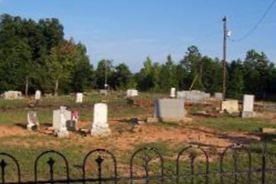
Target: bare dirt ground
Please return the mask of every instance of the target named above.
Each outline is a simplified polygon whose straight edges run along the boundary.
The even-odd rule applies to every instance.
[[[0,138],[2,137],[17,136],[28,136],[28,132],[25,130],[15,125],[16,126],[11,126],[1,125],[0,128]]]
[[[69,144],[72,143],[82,145],[93,145],[93,147],[104,147],[106,148],[111,147],[119,151],[124,151],[133,150],[137,145],[158,142],[164,142],[172,148],[191,143],[209,147],[224,148],[235,143],[240,144],[248,144],[259,139],[259,136],[251,135],[245,132],[232,132],[222,133],[216,130],[204,127],[193,127],[188,124],[184,124],[173,126],[164,126],[160,123],[145,124],[133,126],[123,120],[114,120],[109,122],[113,133],[107,137],[93,137],[88,134],[82,134],[78,132],[70,132],[70,137],[65,139]],[[10,126],[0,125],[0,131],[1,145],[32,147],[42,147],[47,148],[47,146],[55,147],[59,147],[61,143],[59,138],[55,138],[51,131],[47,130],[47,126],[42,125],[39,130],[35,132],[31,132],[25,129],[23,125],[8,125]],[[89,127],[90,122],[81,122],[79,127]],[[38,137],[39,141],[35,141]]]

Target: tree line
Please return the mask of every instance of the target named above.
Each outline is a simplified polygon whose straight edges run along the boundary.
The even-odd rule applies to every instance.
[[[40,89],[43,93],[51,93],[56,94],[61,93],[80,92],[92,89],[103,89],[106,82],[113,90],[121,90],[129,88],[136,88],[141,91],[164,92],[168,92],[171,87],[175,87],[179,89],[191,90],[196,89],[212,93],[222,91],[222,64],[220,59],[202,55],[196,46],[189,46],[181,61],[174,61],[171,55],[168,55],[165,61],[161,63],[152,61],[149,57],[145,59],[143,67],[136,73],[131,72],[128,66],[124,63],[114,65],[112,60],[100,60],[95,68],[95,70],[89,59],[85,45],[81,43],[77,43],[72,39],[65,39],[62,25],[58,19],[53,18],[36,21],[6,14],[2,14],[0,22],[0,92],[11,90],[18,90],[23,92],[27,95],[33,93],[36,89]],[[238,59],[227,63],[227,96],[238,98],[245,93],[253,94],[264,98],[276,92],[276,68],[263,52],[258,52],[252,49],[247,52],[244,60]]]

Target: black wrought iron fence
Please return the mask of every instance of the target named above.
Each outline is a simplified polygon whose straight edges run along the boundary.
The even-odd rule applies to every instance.
[[[118,174],[118,165],[115,155],[104,149],[96,149],[91,151],[86,154],[81,165],[82,175],[78,177],[71,175],[69,163],[65,155],[59,152],[52,150],[41,153],[34,161],[34,175],[32,180],[24,181],[22,179],[21,166],[16,158],[10,154],[4,152],[0,153],[1,183],[13,184],[18,183],[114,183],[165,183],[190,184],[203,183],[207,184],[212,183],[217,183],[221,184],[228,183],[241,183],[252,184],[259,183],[263,184],[272,183],[276,183],[276,158],[274,154],[267,151],[266,145],[264,142],[262,152],[250,149],[246,146],[240,145],[234,145],[226,148],[220,154],[216,155],[209,150],[207,151],[200,147],[189,146],[184,148],[176,155],[171,157],[163,156],[157,148],[151,147],[146,147],[139,149],[133,153],[128,164],[128,168],[124,170],[122,174]],[[7,175],[7,169],[13,165],[12,174]],[[48,179],[39,175],[48,173]],[[256,156],[258,161],[251,155],[257,152]],[[63,170],[63,174],[60,174],[61,170]],[[59,162],[56,161],[59,157]],[[218,157],[218,159],[213,158]]]

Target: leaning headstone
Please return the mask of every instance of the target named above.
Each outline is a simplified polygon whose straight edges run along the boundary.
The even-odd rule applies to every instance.
[[[175,98],[176,96],[176,88],[171,88],[170,92],[170,96],[171,98]]]
[[[83,101],[83,93],[77,93],[76,96],[76,103],[82,103]]]
[[[186,114],[184,106],[184,99],[159,99],[155,101],[154,106],[154,117],[157,118],[162,121],[180,121],[184,120]]]
[[[238,113],[239,111],[239,109],[238,100],[224,100],[226,101],[222,101],[221,104],[221,111],[223,112],[225,111],[231,114],[234,113]]]
[[[35,95],[35,100],[40,100],[41,98],[41,91],[40,90],[36,90]]]
[[[138,96],[138,90],[134,89],[128,89],[126,93],[126,96],[129,97],[133,97]]]
[[[244,95],[243,98],[243,106],[242,117],[245,118],[251,118],[255,116],[254,109],[254,95]]]
[[[34,130],[38,128],[39,126],[39,122],[37,117],[37,113],[33,111],[29,111],[31,112],[28,112],[27,117],[27,129],[30,130]]]
[[[94,114],[92,127],[91,131],[91,135],[100,136],[105,136],[110,134],[111,132],[110,128],[109,130],[109,125],[107,120],[108,118],[108,109],[107,104],[103,103],[98,103],[94,105]]]
[[[9,100],[22,99],[22,93],[19,91],[6,91],[3,95],[4,99]]]

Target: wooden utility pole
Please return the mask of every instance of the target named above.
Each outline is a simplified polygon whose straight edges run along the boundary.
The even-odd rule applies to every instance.
[[[222,90],[223,95],[223,99],[225,99],[226,95],[226,66],[227,50],[227,36],[228,32],[227,27],[227,19],[226,15],[223,19],[223,92]]]

